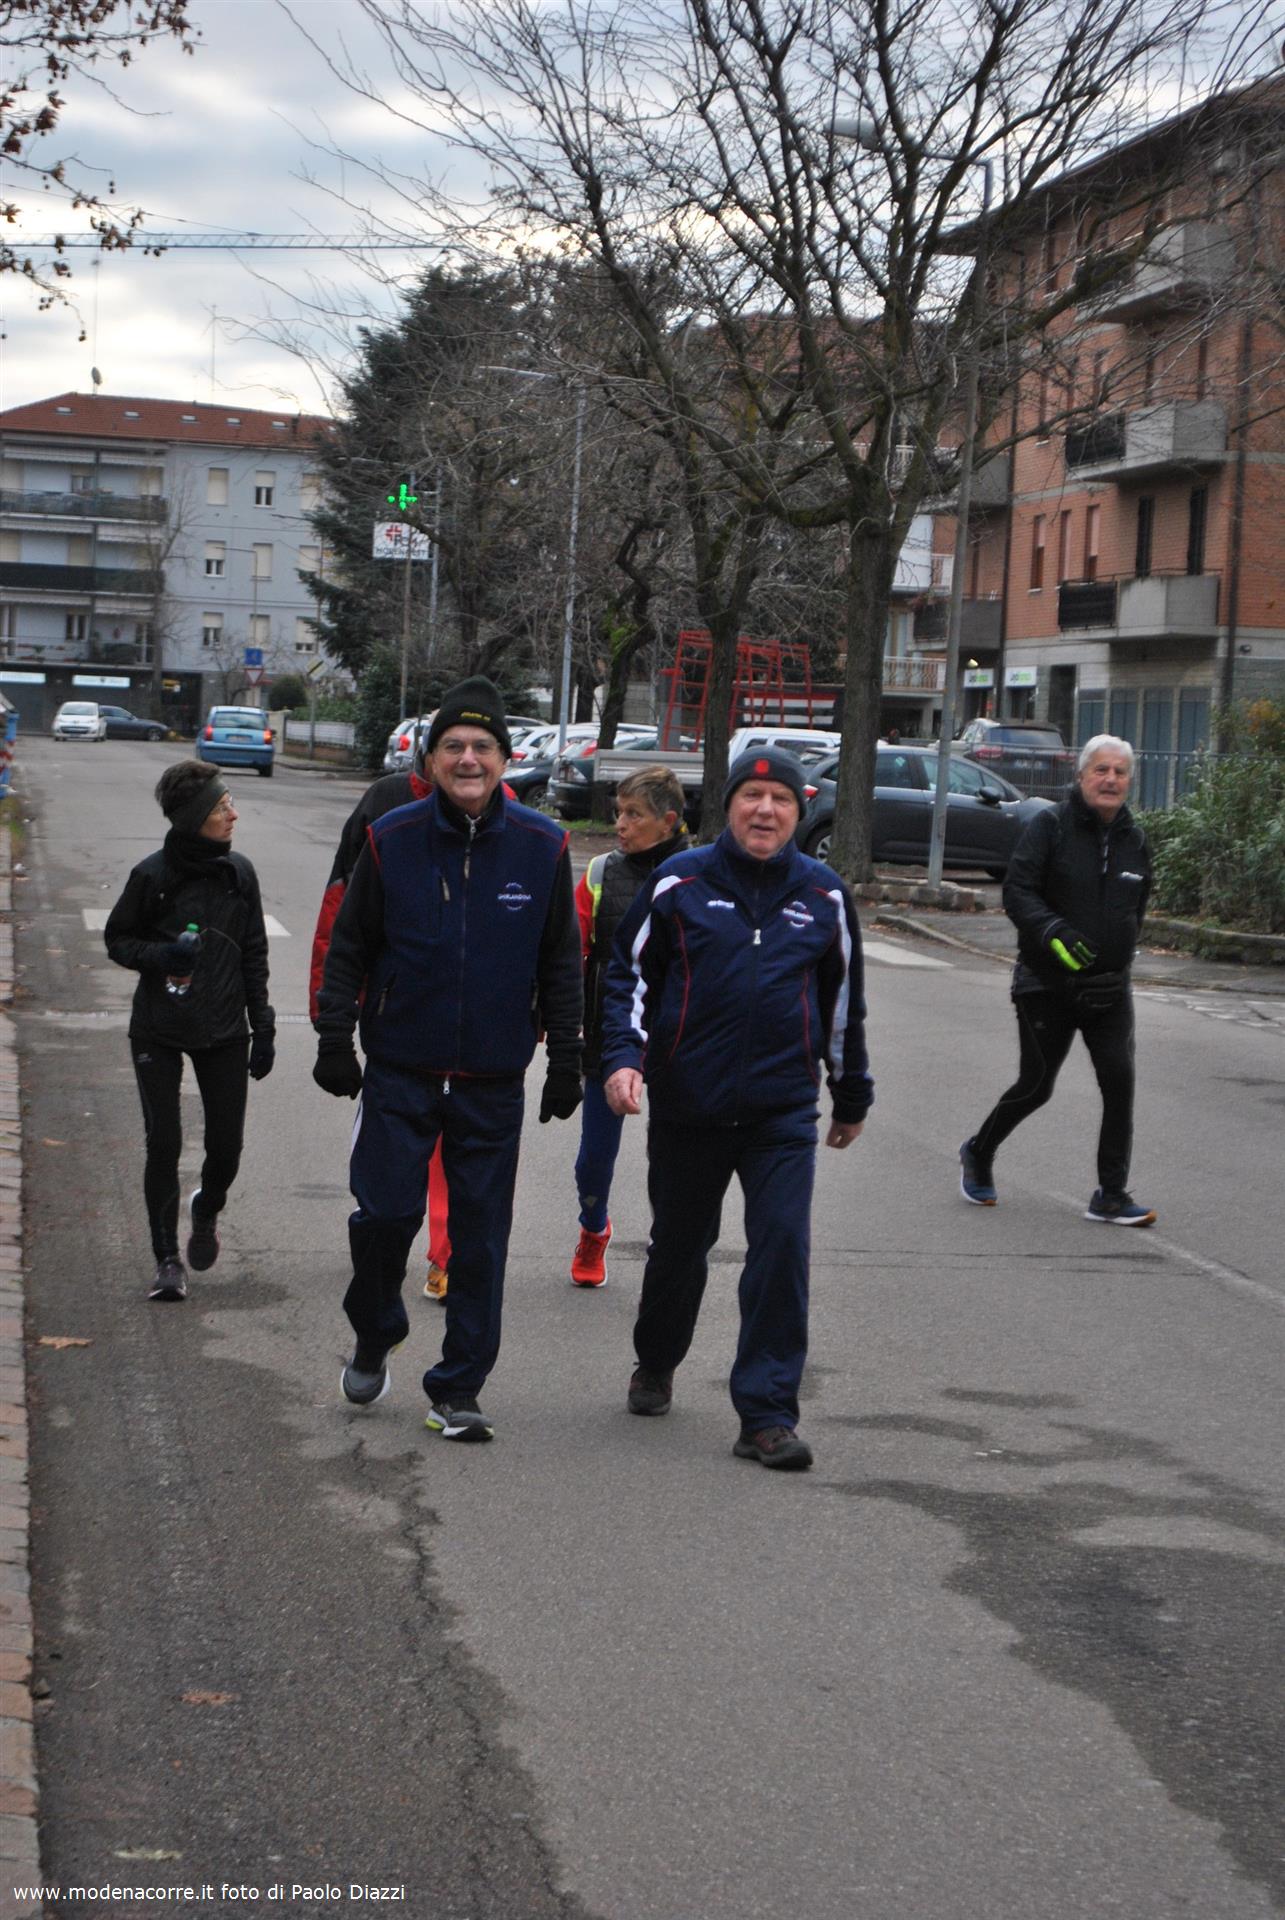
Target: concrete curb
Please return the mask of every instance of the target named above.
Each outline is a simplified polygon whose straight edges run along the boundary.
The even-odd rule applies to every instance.
[[[21,1110],[19,1064],[15,1024],[9,1012],[0,1012],[0,1469],[0,1920],[43,1910],[31,1902],[17,1903],[14,1884],[39,1882],[38,1800],[31,1686],[33,1640],[30,1595],[30,1534],[28,1426],[23,1315],[24,1311]],[[12,1005],[14,980],[10,833],[0,826],[0,962],[0,1005]]]

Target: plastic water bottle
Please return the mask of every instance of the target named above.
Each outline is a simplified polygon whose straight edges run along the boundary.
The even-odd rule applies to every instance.
[[[186,929],[177,939],[175,943],[193,963],[201,945],[199,929],[196,923],[188,923]],[[166,988],[169,995],[177,997],[185,996],[189,990],[192,977],[191,964],[186,972],[170,974],[166,976]]]

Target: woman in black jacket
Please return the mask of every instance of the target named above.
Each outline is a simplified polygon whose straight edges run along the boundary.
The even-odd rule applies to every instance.
[[[178,1251],[180,1124],[180,1091],[185,1053],[193,1062],[204,1110],[204,1157],[200,1187],[191,1195],[187,1262],[195,1272],[210,1269],[219,1255],[216,1221],[239,1167],[247,1092],[247,1016],[249,1077],[263,1079],[273,1066],[275,1017],[269,1001],[267,940],[258,881],[250,861],[230,848],[237,813],[220,773],[204,761],[184,760],[166,768],[155,795],[171,825],[162,848],[135,866],[104,930],[109,957],[140,974],[128,1031],[143,1110],[146,1145],[144,1190],[156,1267],[149,1298],[178,1301],[186,1298],[186,1272]],[[179,938],[195,928],[199,946]]]

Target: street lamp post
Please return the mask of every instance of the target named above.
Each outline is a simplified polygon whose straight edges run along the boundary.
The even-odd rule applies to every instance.
[[[978,412],[981,345],[980,328],[985,309],[993,164],[985,159],[974,162],[983,169],[983,202],[973,280],[965,394],[965,415],[956,514],[956,527],[948,617],[946,659],[928,865],[928,886],[940,887],[943,876],[949,797],[949,776],[961,642],[962,614]]]
[[[577,588],[576,567],[579,516],[580,512],[583,441],[586,400],[586,389],[583,383],[577,383],[573,469],[567,555],[567,587],[564,616],[559,715],[558,754],[565,749],[569,722],[572,654],[575,602]],[[476,371],[502,373],[533,380],[557,380],[560,376],[554,373],[503,366],[482,366]]]

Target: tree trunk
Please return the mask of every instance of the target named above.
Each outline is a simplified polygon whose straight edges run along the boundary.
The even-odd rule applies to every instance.
[[[829,863],[851,884],[861,884],[872,875],[871,845],[876,742],[878,738],[886,625],[897,554],[890,531],[864,517],[850,522],[845,590],[846,603],[843,743]]]

